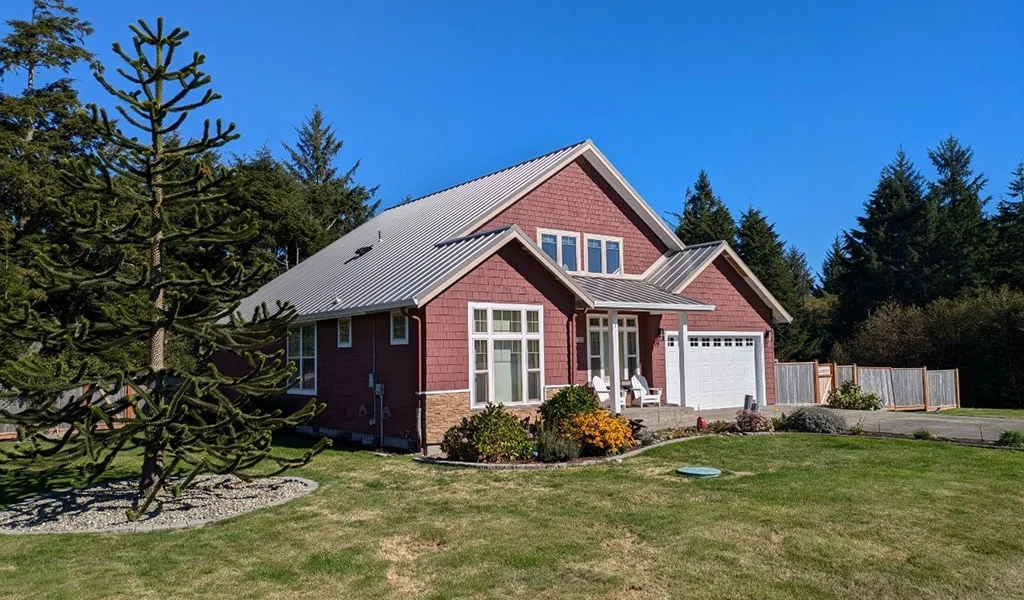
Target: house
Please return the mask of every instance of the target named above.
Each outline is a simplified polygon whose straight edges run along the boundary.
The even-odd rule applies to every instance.
[[[705,409],[742,406],[745,393],[774,404],[773,325],[791,318],[725,242],[685,246],[588,139],[516,165],[390,208],[261,288],[241,304],[245,315],[259,305],[287,299],[299,313],[287,345],[288,359],[296,365],[298,376],[283,402],[296,408],[314,395],[327,406],[311,425],[318,431],[355,440],[426,451],[437,446],[448,428],[489,403],[501,403],[525,416],[534,414],[541,401],[566,385],[590,383],[596,375],[615,391],[639,372],[663,391],[663,404]],[[614,408],[620,412],[626,399],[618,397]]]

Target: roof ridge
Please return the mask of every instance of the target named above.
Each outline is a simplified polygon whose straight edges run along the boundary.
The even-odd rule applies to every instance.
[[[712,241],[695,244],[685,244],[684,251],[691,248],[698,248],[708,246],[725,244],[729,243],[725,240],[719,240],[715,241]]]
[[[588,138],[562,147],[491,172],[432,192],[425,195],[401,202],[385,209],[377,214],[382,214],[393,209],[408,205],[418,201],[477,181],[524,165],[547,157],[583,144],[591,140]]]

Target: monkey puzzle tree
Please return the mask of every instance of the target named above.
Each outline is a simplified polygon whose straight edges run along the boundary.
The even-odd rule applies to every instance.
[[[97,69],[96,78],[116,100],[121,121],[134,129],[127,134],[98,107],[89,107],[104,143],[63,175],[79,200],[59,203],[67,226],[73,230],[76,246],[50,247],[38,257],[43,289],[94,295],[94,312],[65,322],[24,307],[14,328],[38,349],[6,367],[0,376],[7,397],[21,397],[25,410],[0,416],[18,425],[19,441],[12,449],[0,448],[3,469],[74,472],[83,484],[102,474],[120,452],[141,449],[143,460],[139,493],[132,519],[143,514],[174,472],[185,476],[171,488],[175,493],[202,473],[247,475],[267,460],[282,470],[305,464],[329,443],[323,440],[297,459],[274,453],[271,434],[280,428],[305,422],[323,408],[313,400],[291,416],[250,408],[250,400],[279,392],[291,374],[277,348],[296,312],[281,302],[272,310],[263,305],[246,318],[236,312],[240,301],[265,279],[265,269],[248,269],[232,249],[257,235],[249,214],[232,207],[232,173],[207,159],[214,151],[238,137],[234,126],[206,120],[198,137],[189,139],[179,132],[192,112],[220,98],[209,87],[210,77],[200,70],[206,58],[197,52],[185,66],[171,67],[188,33],[177,27],[167,33],[160,18],[154,29],[141,20],[133,26],[133,52],[127,52],[116,42],[112,49],[127,65],[116,70],[130,89],[115,88]],[[103,360],[111,351],[140,344],[148,345],[148,364]],[[197,359],[181,366],[164,360],[169,345],[175,338],[191,344]],[[245,359],[245,368],[224,372],[213,364],[214,353]],[[88,391],[68,401],[57,400],[63,391],[83,386]],[[201,270],[179,257],[196,255],[197,250],[205,254]],[[72,426],[57,438],[48,433],[61,423]],[[82,195],[94,199],[89,210],[83,210]],[[70,357],[61,361],[44,360],[53,354]]]

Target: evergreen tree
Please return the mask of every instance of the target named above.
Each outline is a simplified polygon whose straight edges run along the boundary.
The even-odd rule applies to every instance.
[[[355,174],[361,163],[359,159],[345,174],[339,175],[334,162],[343,145],[343,141],[337,138],[332,125],[327,123],[319,106],[314,105],[312,115],[297,129],[298,139],[294,148],[287,144],[283,145],[289,157],[287,168],[305,187],[310,211],[323,232],[322,240],[316,245],[304,248],[296,247],[292,256],[295,263],[349,232],[373,217],[381,201],[373,199],[378,187],[368,188],[354,181]]]
[[[250,242],[248,251],[254,261],[265,264],[277,274],[294,265],[292,259],[296,248],[314,249],[325,245],[321,224],[314,219],[303,184],[289,172],[285,165],[274,158],[269,148],[265,147],[251,157],[236,157],[231,165],[237,174],[237,192],[236,197],[239,208],[250,210],[256,220],[259,236]]]
[[[289,304],[259,308],[247,319],[236,313],[240,301],[264,279],[264,269],[248,270],[242,258],[222,250],[257,235],[248,214],[233,208],[231,172],[203,159],[237,137],[233,125],[204,123],[201,136],[177,143],[173,138],[191,114],[221,97],[209,88],[210,77],[200,70],[206,58],[198,52],[183,67],[172,66],[188,33],[178,28],[167,32],[160,18],[154,30],[141,20],[133,26],[133,53],[114,43],[112,50],[127,66],[118,70],[130,89],[118,89],[96,70],[97,81],[118,101],[117,111],[132,130],[124,132],[94,105],[91,114],[104,144],[64,174],[69,186],[94,200],[87,211],[77,203],[63,203],[60,207],[82,248],[52,247],[38,261],[45,289],[95,294],[100,311],[91,319],[60,320],[25,307],[15,328],[40,348],[0,371],[3,396],[28,398],[28,407],[15,414],[0,412],[5,420],[18,424],[19,442],[12,448],[0,447],[0,468],[22,472],[74,473],[87,483],[103,473],[120,452],[141,449],[143,457],[139,496],[132,518],[139,518],[176,472],[185,475],[175,492],[203,473],[246,473],[263,461],[272,461],[282,470],[304,464],[327,445],[326,439],[297,460],[274,454],[270,437],[277,428],[302,423],[323,408],[313,400],[292,416],[250,410],[250,400],[280,392],[292,371],[282,364],[281,342],[296,312]],[[141,342],[148,346],[148,362],[121,366],[96,358],[109,350]],[[191,342],[197,355],[192,368],[166,363],[169,341],[175,337]],[[197,248],[218,259],[215,267],[200,271],[180,259],[182,247]],[[211,363],[214,352],[243,357],[248,366],[235,375],[222,372]],[[94,258],[100,248],[117,248],[118,262],[97,264]],[[59,394],[82,386],[89,392],[61,406]],[[63,437],[51,438],[46,432],[61,422],[74,424]],[[121,204],[136,207],[130,216],[106,207]],[[46,363],[47,355],[70,355],[74,361]],[[135,393],[117,397],[126,387]]]
[[[985,283],[985,275],[990,272],[989,257],[993,240],[993,232],[983,210],[989,198],[981,196],[988,180],[981,174],[974,175],[971,165],[974,153],[970,146],[962,146],[955,137],[951,136],[929,151],[929,157],[938,173],[938,179],[929,185],[929,197],[936,206],[938,213],[938,226],[930,257],[933,269],[931,276],[934,297],[953,297],[969,289],[975,289]]]
[[[0,92],[0,261],[0,315],[12,304],[41,300],[50,304],[50,310],[69,312],[88,299],[70,298],[63,294],[45,297],[30,285],[33,257],[46,238],[53,240],[62,237],[67,244],[74,241],[61,226],[60,215],[52,209],[52,198],[67,194],[58,174],[62,162],[84,154],[95,144],[96,138],[67,73],[76,62],[92,60],[92,55],[83,47],[84,39],[93,31],[88,22],[78,19],[76,9],[59,1],[37,0],[32,3],[31,20],[8,20],[9,33],[0,41],[0,74],[4,87]],[[0,330],[0,361],[12,359],[25,349],[5,330]]]
[[[819,284],[816,289],[817,295],[822,296],[826,294],[836,294],[838,290],[839,282],[842,276],[843,270],[848,259],[842,241],[842,235],[836,235],[826,252],[824,257],[819,275]]]
[[[936,203],[923,194],[924,179],[900,147],[893,161],[882,169],[878,183],[864,207],[864,215],[857,218],[858,227],[846,233],[846,255],[835,286],[840,297],[842,330],[847,333],[881,304],[894,300],[903,304],[917,304],[929,301],[934,293],[931,283],[930,260],[936,232]]]
[[[731,245],[735,243],[736,231],[736,224],[730,212],[720,197],[714,194],[707,172],[702,168],[692,190],[687,188],[682,213],[674,215],[678,220],[676,234],[684,243],[690,245],[723,240]]]
[[[787,261],[785,247],[774,228],[760,210],[751,207],[741,215],[737,236],[736,251],[758,278],[793,317],[792,323],[776,326],[775,352],[779,360],[805,359],[816,355],[819,350],[816,340],[812,339],[807,323],[807,297],[801,297],[794,276],[794,267],[800,260]],[[806,275],[806,262],[804,258],[803,264]]]
[[[805,254],[793,245],[790,245],[787,249],[785,255],[785,259],[793,280],[796,296],[802,298],[809,298],[813,293],[815,288],[814,281],[814,277],[809,267],[807,259]]]
[[[995,219],[997,239],[993,271],[995,284],[1009,285],[1017,289],[1024,289],[1024,161],[1018,163],[1012,174],[1008,187],[1008,197],[1000,201]]]

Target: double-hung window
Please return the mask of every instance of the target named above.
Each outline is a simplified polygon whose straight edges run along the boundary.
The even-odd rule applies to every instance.
[[[400,310],[391,310],[391,322],[390,326],[391,334],[390,339],[392,345],[401,345],[408,344],[408,317]]]
[[[352,317],[342,317],[337,320],[337,346],[340,348],[348,348],[352,347]]]
[[[293,327],[289,330],[287,345],[287,358],[290,364],[294,366],[295,372],[295,378],[289,383],[289,393],[312,394],[316,392],[316,322]]]
[[[617,237],[586,235],[586,269],[588,273],[614,275],[622,273],[622,239]]]
[[[544,252],[567,271],[573,272],[578,271],[579,255],[578,245],[579,233],[540,229],[539,234],[541,247]]]
[[[469,340],[471,405],[479,408],[489,403],[510,405],[541,402],[543,398],[543,307],[538,305],[515,305],[470,303],[469,307],[470,331]]]

